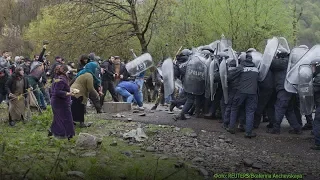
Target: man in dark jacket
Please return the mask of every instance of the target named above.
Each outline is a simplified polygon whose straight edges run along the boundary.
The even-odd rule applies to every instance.
[[[287,69],[289,60],[289,55],[287,51],[285,49],[281,48],[277,54],[276,58],[273,60],[271,64],[270,69],[273,73],[274,77],[274,81],[277,97],[277,99],[275,105],[274,104],[275,110],[275,117],[274,122],[273,129],[270,129],[266,132],[273,134],[280,134],[280,126],[285,115],[290,125],[290,126],[294,129],[289,131],[289,133],[296,134],[301,134],[301,125],[298,123],[297,118],[294,112],[294,108],[291,99],[293,95],[293,94],[286,91],[284,87],[284,83],[286,78]]]
[[[235,133],[235,124],[238,117],[238,111],[243,102],[245,106],[246,120],[246,127],[245,131],[246,131],[245,137],[249,138],[256,137],[256,134],[252,132],[253,129],[254,115],[257,105],[257,100],[258,80],[258,76],[259,72],[255,65],[252,61],[252,57],[250,53],[247,53],[246,60],[242,61],[235,71],[234,76],[239,75],[239,81],[242,82],[238,84],[237,90],[238,90],[234,97],[231,109],[230,122],[228,131],[231,133]]]
[[[29,58],[25,58],[23,65],[22,63],[23,70],[24,68],[25,75],[29,75],[30,74],[30,70],[31,60]]]
[[[187,65],[189,58],[192,54],[192,52],[186,49],[185,48],[177,57],[177,62],[174,67],[174,72],[175,78],[177,78],[181,80],[182,84],[184,84],[185,77]],[[175,120],[185,120],[187,119],[185,115],[187,113],[190,111],[193,105],[195,100],[195,96],[189,93],[185,92],[185,98],[184,100],[185,102],[181,112],[176,118],[175,116]],[[173,102],[174,106],[178,105],[178,102]],[[172,110],[172,107],[171,108]]]
[[[116,94],[114,85],[113,80],[114,80],[112,71],[112,62],[114,59],[114,57],[111,57],[111,58],[105,61],[101,64],[101,68],[103,69],[102,76],[102,89],[103,94],[101,98],[100,99],[101,106],[103,106],[105,96],[107,92],[108,91],[109,91],[111,95],[114,102],[119,102],[118,98]]]
[[[224,114],[221,114],[225,117],[223,119],[225,129],[229,125],[230,121],[231,108],[234,96],[235,96],[238,90],[237,89],[239,81],[238,75],[238,71],[236,67],[236,62],[237,61],[233,60],[228,63],[228,73],[227,77],[228,85],[228,102],[226,105]]]
[[[254,128],[258,128],[261,122],[261,118],[263,114],[263,112],[267,109],[267,105],[276,97],[273,96],[274,90],[273,79],[273,75],[271,70],[269,70],[264,80],[263,81],[259,83],[259,90],[258,103],[257,108],[255,114]],[[273,123],[274,119],[274,113],[268,113],[269,123],[270,125],[267,127],[271,127]],[[272,111],[267,111],[270,112]]]
[[[5,69],[6,68],[0,68],[0,105],[6,98],[6,96],[7,92],[5,88],[5,85],[9,77],[9,73],[8,75]]]

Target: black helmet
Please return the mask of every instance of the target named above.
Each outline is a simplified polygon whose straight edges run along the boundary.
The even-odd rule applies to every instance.
[[[192,51],[188,49],[183,49],[180,54],[182,56],[188,56],[192,54]]]

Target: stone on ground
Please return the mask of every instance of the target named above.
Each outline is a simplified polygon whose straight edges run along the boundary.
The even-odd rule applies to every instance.
[[[89,149],[93,149],[97,148],[98,144],[99,144],[103,141],[101,139],[96,137],[96,136],[86,133],[80,133],[78,138],[76,142],[76,146],[82,148]]]
[[[104,112],[109,113],[116,113],[126,111],[130,111],[131,109],[131,103],[123,102],[104,102],[103,107]]]

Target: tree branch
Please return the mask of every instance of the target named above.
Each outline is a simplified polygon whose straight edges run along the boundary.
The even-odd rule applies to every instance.
[[[151,41],[153,34],[153,28],[151,28],[150,36],[148,41],[147,42],[147,47]]]
[[[155,0],[155,2],[153,8],[150,13],[146,24],[144,30],[143,29],[142,34],[145,34],[147,32],[149,25],[151,21],[152,15],[154,14],[156,7],[158,3],[158,0]]]

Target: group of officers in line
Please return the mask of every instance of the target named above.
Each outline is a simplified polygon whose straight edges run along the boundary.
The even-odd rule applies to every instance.
[[[275,38],[269,39],[263,54],[252,47],[245,52],[238,53],[233,50],[226,39],[222,39],[205,46],[191,49],[184,49],[177,55],[176,60],[166,59],[159,70],[162,75],[163,81],[163,86],[165,97],[171,96],[174,91],[175,87],[182,87],[183,90],[178,99],[173,100],[170,106],[170,110],[183,104],[182,112],[174,120],[186,120],[189,115],[195,114],[195,117],[214,118],[217,116],[217,110],[220,109],[223,126],[230,134],[235,134],[237,130],[245,132],[245,138],[252,138],[257,136],[252,130],[259,128],[261,121],[269,121],[267,132],[273,134],[280,134],[282,120],[286,117],[292,129],[288,132],[292,134],[301,134],[303,130],[311,130],[315,137],[315,145],[313,149],[320,149],[320,65],[319,67],[320,59],[317,55],[320,50],[320,46],[317,45],[310,49],[304,45],[294,47],[291,51],[285,38],[273,37]],[[307,122],[303,125],[302,116],[305,116]],[[315,117],[311,116],[315,108]]]

